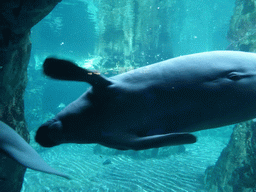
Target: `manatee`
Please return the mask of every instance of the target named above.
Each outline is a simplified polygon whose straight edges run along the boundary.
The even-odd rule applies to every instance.
[[[192,132],[224,126],[252,119],[256,116],[256,54],[237,51],[212,51],[177,57],[130,71],[108,78],[100,74],[80,67],[70,61],[54,58],[46,58],[43,67],[45,75],[58,80],[80,81],[89,83],[91,87],[75,101],[70,104],[53,118],[39,127],[35,137],[36,142],[45,147],[52,147],[64,143],[75,143],[86,144],[97,143],[107,147],[123,150],[141,150],[160,147],[196,143],[196,138]]]
[[[26,167],[34,170],[52,174],[63,177],[67,179],[71,178],[67,175],[56,170],[48,165],[32,147],[17,133],[10,127],[6,124],[4,122],[0,121],[0,150],[4,152],[10,157],[22,165]],[[7,180],[4,178],[0,178],[0,180]]]

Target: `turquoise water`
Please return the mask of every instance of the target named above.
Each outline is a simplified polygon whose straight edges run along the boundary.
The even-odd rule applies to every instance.
[[[186,145],[186,152],[181,154],[173,155],[165,158],[155,159],[137,160],[128,156],[120,155],[116,156],[96,155],[93,154],[93,145],[83,145],[67,144],[56,147],[52,149],[48,149],[40,154],[48,164],[72,177],[71,181],[55,176],[37,172],[32,170],[27,170],[22,190],[22,192],[31,192],[35,191],[44,192],[85,192],[90,191],[101,192],[105,191],[128,192],[145,192],[160,191],[164,192],[168,191],[173,192],[204,192],[203,178],[205,169],[216,162],[221,152],[228,142],[229,138],[219,137],[201,136],[196,144],[190,145]],[[104,160],[109,158],[113,164],[103,165]]]
[[[31,143],[49,165],[71,176],[72,180],[68,181],[59,177],[38,172],[28,169],[25,175],[22,192],[50,192],[123,191],[148,191],[199,192],[204,190],[203,179],[205,169],[216,162],[221,152],[228,142],[233,127],[229,128],[210,130],[198,133],[198,143],[191,145],[186,145],[185,153],[176,154],[163,158],[136,159],[126,155],[109,156],[105,155],[94,155],[93,150],[94,145],[84,145],[66,144],[49,149],[45,149],[37,145],[32,138]],[[56,56],[73,60],[87,68],[92,67],[92,62],[98,62],[98,55],[93,54],[97,38],[97,21],[94,14],[97,14],[97,4],[93,5],[92,1],[83,1],[63,0],[50,14],[32,29],[31,40],[33,44],[30,63],[28,70],[28,77],[29,81],[25,95],[25,111],[29,132],[33,135],[39,126],[53,116],[88,89],[89,85],[84,83],[68,82],[61,82],[47,79],[41,73],[41,64],[47,56]],[[176,16],[171,28],[172,32],[171,40],[173,56],[177,56],[199,52],[215,50],[224,50],[229,44],[226,37],[235,2],[234,0],[223,0],[219,1],[205,0],[181,0],[173,10]],[[103,161],[110,159],[112,163],[108,165],[103,165]]]

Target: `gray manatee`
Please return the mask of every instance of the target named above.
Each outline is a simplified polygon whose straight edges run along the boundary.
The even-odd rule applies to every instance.
[[[35,138],[38,143],[45,147],[52,147],[64,143],[77,143],[84,144],[97,143],[109,147],[122,150],[141,150],[166,146],[196,143],[196,137],[191,132],[224,126],[252,119],[256,116],[256,54],[236,51],[213,51],[178,57],[158,63],[136,69],[122,74],[107,78],[99,74],[82,68],[69,61],[51,58],[46,59],[43,66],[45,74],[52,78],[61,80],[80,81],[89,83],[92,87],[53,118],[39,127]]]

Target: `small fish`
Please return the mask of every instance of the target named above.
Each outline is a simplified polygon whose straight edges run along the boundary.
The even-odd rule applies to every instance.
[[[105,160],[105,162],[104,160],[103,165],[107,165],[112,164],[111,160],[109,159]]]

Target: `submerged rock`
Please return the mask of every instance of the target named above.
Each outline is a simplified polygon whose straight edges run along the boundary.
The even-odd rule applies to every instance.
[[[0,119],[12,127],[29,143],[29,135],[26,126],[24,115],[24,99],[23,97],[27,82],[27,68],[30,56],[31,49],[30,34],[30,29],[50,12],[60,0],[54,0],[46,1],[42,0],[32,1],[27,1],[23,0],[17,1],[12,1],[2,0],[0,4],[1,17],[0,22],[0,98]],[[21,190],[24,174],[26,169],[15,161],[14,161],[3,153],[0,153],[0,191],[17,192]]]
[[[255,52],[256,50],[256,38],[255,19],[256,11],[255,4],[255,0],[236,0],[236,5],[234,10],[234,14],[231,19],[230,24],[230,28],[227,37],[230,41],[231,43],[228,47],[227,49],[232,50],[237,50],[251,52]]]
[[[256,122],[252,121],[240,123],[235,126],[234,131],[231,136],[231,138],[226,148],[222,152],[218,160],[214,166],[211,166],[206,169],[204,181],[206,186],[207,191],[212,192],[252,192],[256,190]]]

